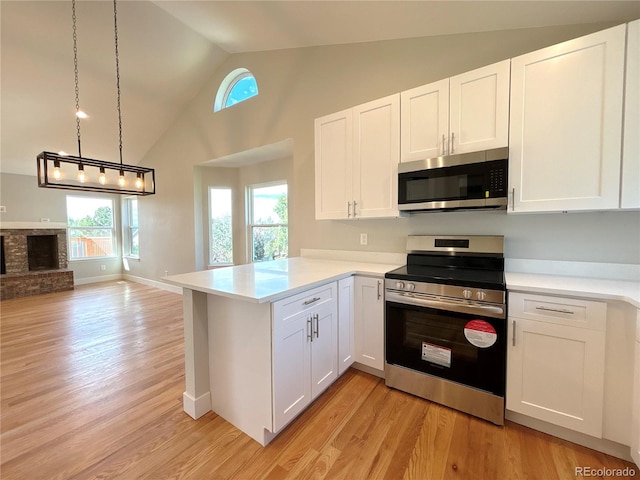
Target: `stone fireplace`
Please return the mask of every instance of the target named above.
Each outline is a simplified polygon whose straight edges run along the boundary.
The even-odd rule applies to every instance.
[[[73,289],[73,272],[68,270],[66,228],[56,228],[48,229],[38,228],[36,229],[2,229],[1,233],[2,239],[2,276],[0,280],[0,296],[2,300],[24,296],[55,292]]]

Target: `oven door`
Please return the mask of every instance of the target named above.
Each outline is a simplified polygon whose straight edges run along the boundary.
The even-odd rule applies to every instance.
[[[386,362],[453,381],[501,396],[505,395],[506,359],[506,319],[452,311],[387,301],[385,322],[386,332]]]

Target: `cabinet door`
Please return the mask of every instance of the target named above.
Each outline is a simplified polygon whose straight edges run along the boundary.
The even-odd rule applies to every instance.
[[[557,425],[600,438],[602,434],[604,384],[605,332],[516,318],[509,318],[509,343],[507,363],[507,409]]]
[[[640,208],[640,82],[640,19],[628,24],[627,41],[624,125],[621,204],[621,208]]]
[[[353,108],[354,183],[353,188],[353,197],[355,202],[354,217],[388,217],[399,216],[397,205],[397,174],[400,151],[399,141],[400,133],[399,115],[400,111],[400,94],[395,94]]]
[[[450,78],[450,144],[449,153],[455,154],[508,146],[509,111],[510,59]]]
[[[413,161],[445,155],[448,144],[449,132],[449,79],[439,81],[418,87],[401,93],[401,162]]]
[[[625,24],[511,59],[511,84],[509,184],[512,190],[514,205],[508,210],[527,212],[611,209],[619,206],[625,34]]]
[[[352,109],[329,115],[315,120],[315,197],[316,219],[339,219],[346,218],[350,215],[348,202],[353,202],[352,185],[352,156],[353,152]]]
[[[355,276],[355,338],[356,356],[355,361],[379,370],[384,370],[384,296],[383,279]]]
[[[273,345],[273,384],[274,418],[274,431],[277,432],[294,418],[310,403],[312,398],[310,368],[310,337],[312,333],[311,318],[311,312],[304,311],[287,318],[274,318]]]
[[[334,301],[319,308],[312,315],[311,363],[311,399],[315,398],[331,384],[338,377],[338,354],[337,347],[338,341],[337,330],[338,326],[337,315],[337,302]]]
[[[635,355],[634,370],[634,387],[632,411],[631,442],[631,456],[636,464],[636,465],[640,467],[640,311],[639,309],[637,314],[636,329]]]
[[[338,374],[340,375],[345,372],[354,361],[355,353],[354,330],[354,277],[353,276],[340,280],[338,284]]]

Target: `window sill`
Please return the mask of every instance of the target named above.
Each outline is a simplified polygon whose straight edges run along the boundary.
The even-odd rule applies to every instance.
[[[224,264],[219,264],[209,265],[207,266],[207,270],[209,270],[234,266],[234,264],[232,263],[226,263]]]

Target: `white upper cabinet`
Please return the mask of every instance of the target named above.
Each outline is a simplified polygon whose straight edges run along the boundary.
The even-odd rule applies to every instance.
[[[435,157],[446,154],[447,142],[449,135],[449,79],[439,81],[418,87],[401,93],[401,161],[406,162]]]
[[[347,203],[352,201],[353,147],[352,110],[348,109],[315,120],[315,199],[316,219],[338,219],[345,218],[349,215]]]
[[[316,219],[378,218],[399,216],[397,205],[397,170],[400,148],[400,94],[394,94],[347,110],[326,116],[315,120],[315,177]]]
[[[510,60],[500,62],[450,78],[450,154],[464,153],[508,146],[509,109]]]
[[[395,94],[353,108],[353,146],[354,150],[353,177],[353,204],[352,217],[358,218],[375,217],[397,217],[399,214],[397,206],[397,176],[400,148],[399,144],[400,130],[400,94]]]
[[[508,146],[508,138],[510,59],[433,83],[415,88],[401,93],[401,161],[404,162],[450,154],[470,152]]]
[[[511,63],[511,83],[509,183],[513,198],[509,211],[528,212],[610,209],[619,207],[625,41],[625,24],[514,58]]]
[[[640,82],[640,19],[628,24],[627,39],[624,123],[623,157],[622,164],[622,181],[621,208],[640,208]]]

